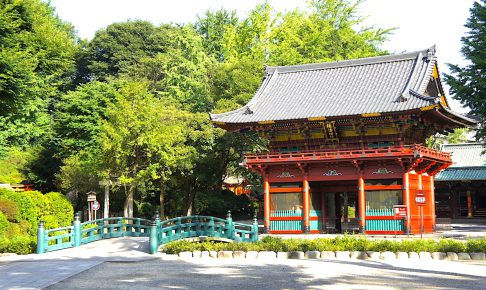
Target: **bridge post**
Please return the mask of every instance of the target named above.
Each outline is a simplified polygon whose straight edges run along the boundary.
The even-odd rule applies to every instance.
[[[79,247],[81,244],[81,239],[82,235],[81,234],[81,225],[79,212],[77,212],[74,217],[73,226],[73,246],[75,247]]]
[[[226,221],[227,227],[227,238],[232,239],[234,239],[234,227],[232,219],[231,212],[232,211],[228,210],[227,215]]]
[[[258,223],[257,216],[256,211],[253,217],[253,223],[252,232],[253,230],[252,237],[252,242],[254,242],[258,241]]]
[[[45,232],[44,223],[41,219],[38,226],[37,237],[37,254],[43,254],[45,250]]]
[[[156,254],[158,251],[159,244],[158,235],[158,224],[160,224],[160,219],[157,214],[151,222],[150,227],[150,236],[149,240],[150,248],[150,254]]]

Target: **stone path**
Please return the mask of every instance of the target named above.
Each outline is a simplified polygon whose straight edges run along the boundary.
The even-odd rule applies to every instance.
[[[74,248],[52,252],[40,255],[35,254],[18,256],[16,255],[0,257],[0,289],[41,289],[80,273],[105,262],[137,262],[160,258],[160,255],[152,255],[148,254],[148,238],[119,238],[117,239],[104,240],[84,245],[78,248]]]
[[[134,289],[167,288],[194,289],[318,289],[371,289],[375,288],[386,289],[452,289],[486,289],[486,264],[470,262],[391,260],[368,261],[352,260],[319,260],[201,259],[193,258],[185,260],[174,256],[160,254],[148,255],[148,240],[144,238],[120,238],[100,241],[76,248],[53,252],[41,255],[7,256],[0,257],[0,289],[39,289],[48,287],[48,289]]]

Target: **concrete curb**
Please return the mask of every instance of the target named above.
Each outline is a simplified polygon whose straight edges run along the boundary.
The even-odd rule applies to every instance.
[[[382,252],[376,252],[370,251],[366,252],[360,251],[309,251],[305,252],[301,251],[284,252],[262,251],[250,251],[246,252],[242,251],[192,251],[194,252],[185,251],[179,253],[177,256],[182,259],[196,258],[243,259],[262,259],[266,260],[289,259],[301,259],[314,260],[321,259],[360,260],[417,260],[426,261],[437,260],[460,261],[467,261],[471,260],[478,261],[486,261],[486,253],[474,253],[432,252],[434,253],[426,252],[400,252],[396,253],[388,251]]]

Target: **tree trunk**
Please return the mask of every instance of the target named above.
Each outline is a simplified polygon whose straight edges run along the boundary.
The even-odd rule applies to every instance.
[[[159,211],[160,219],[163,220],[165,219],[164,200],[165,187],[164,184],[162,180],[160,180],[160,190],[159,201],[160,207]]]
[[[194,213],[193,212],[195,197],[195,191],[192,189],[191,188],[188,192],[186,199],[187,200],[186,207],[186,216],[190,216]]]
[[[123,211],[123,217],[128,217],[128,196],[127,196],[124,202]]]
[[[134,188],[131,184],[129,187],[128,194],[125,201],[124,206],[124,217],[133,218],[133,206],[134,192]]]
[[[106,185],[105,186],[104,204],[104,218],[109,218],[109,209],[110,205],[109,196],[110,192],[109,191],[110,186],[108,184]]]

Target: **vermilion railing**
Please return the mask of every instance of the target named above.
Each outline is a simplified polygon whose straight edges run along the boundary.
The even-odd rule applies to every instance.
[[[296,152],[275,152],[256,154],[247,154],[245,162],[247,164],[272,163],[295,161],[326,161],[341,159],[383,158],[396,157],[407,157],[428,158],[447,162],[451,162],[451,153],[433,149],[417,144],[413,145],[395,146],[376,148],[337,149],[325,150],[302,151]]]

